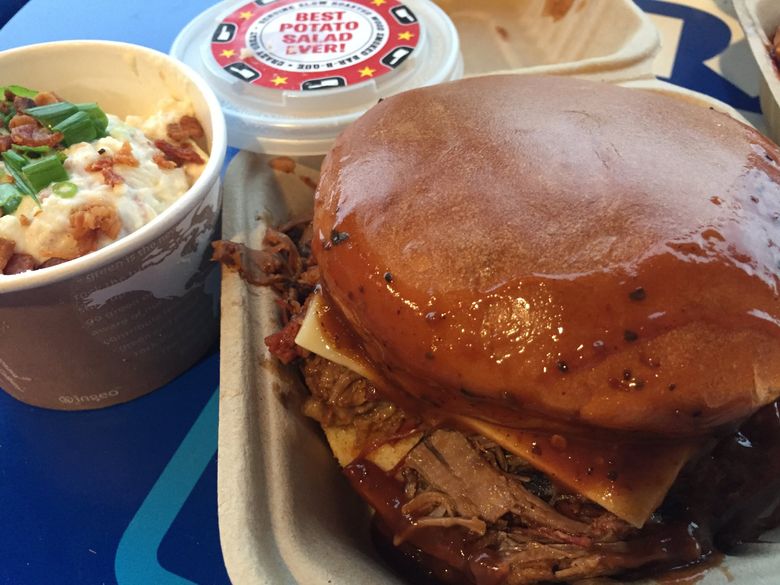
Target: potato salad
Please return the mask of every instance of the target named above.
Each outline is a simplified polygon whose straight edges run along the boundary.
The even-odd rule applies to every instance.
[[[187,191],[202,171],[208,157],[205,151],[204,132],[189,102],[166,100],[159,105],[157,112],[148,117],[130,116],[123,120],[104,112],[97,103],[72,103],[61,99],[55,94],[12,85],[0,88],[0,224],[0,273],[7,275],[48,267],[79,257],[104,247],[150,222]]]

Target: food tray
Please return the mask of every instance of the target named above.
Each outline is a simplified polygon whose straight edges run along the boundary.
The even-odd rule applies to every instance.
[[[520,2],[509,2],[505,0],[485,0],[476,3],[470,0],[434,0],[450,16],[459,34],[466,76],[523,70],[533,73],[553,73],[559,75],[576,75],[601,80],[618,81],[652,76],[653,60],[660,47],[658,32],[649,18],[630,0],[524,0]]]
[[[218,487],[218,499],[221,543],[228,572],[234,585],[308,585],[385,583],[401,585],[401,581],[377,557],[370,545],[367,509],[346,483],[316,424],[299,413],[303,391],[296,377],[269,355],[262,338],[278,329],[278,310],[272,290],[247,284],[235,271],[223,270],[222,293],[222,333]],[[266,227],[309,214],[321,157],[299,158],[293,173],[273,171],[269,156],[239,152],[227,172],[224,186],[223,237],[259,250]],[[755,585],[773,583],[778,546],[770,543],[772,535],[767,535],[767,543],[750,547],[742,557],[730,558],[702,576],[701,585],[724,585],[733,581]],[[712,98],[657,81],[643,80],[623,84],[665,93],[737,115],[734,110]],[[633,585],[648,585],[654,581],[642,581]]]
[[[769,53],[770,41],[776,29],[780,24],[780,3],[776,0],[734,0],[734,6],[754,57],[761,73],[759,96],[761,107],[767,127],[767,133],[776,142],[780,142],[780,77],[778,70]]]

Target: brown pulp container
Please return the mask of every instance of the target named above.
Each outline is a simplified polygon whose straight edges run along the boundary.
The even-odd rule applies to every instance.
[[[219,176],[226,149],[225,126],[218,102],[209,88],[190,70],[164,54],[139,46],[101,41],[69,41],[24,47],[0,53],[0,70],[3,81],[54,91],[63,98],[76,102],[97,101],[105,111],[123,117],[130,115],[149,116],[164,97],[190,100],[207,136],[210,158],[196,183],[161,215],[137,231],[89,255],[47,269],[10,276],[0,275],[0,388],[27,404],[61,410],[95,409],[127,401],[158,388],[191,366],[215,342],[218,329],[217,291],[218,275],[208,260],[211,241],[219,215],[221,196]],[[85,75],[84,64],[89,62],[89,73]]]

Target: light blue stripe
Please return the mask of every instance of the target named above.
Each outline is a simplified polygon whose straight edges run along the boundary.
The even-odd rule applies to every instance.
[[[119,543],[115,561],[115,572],[118,585],[195,585],[190,581],[165,570],[158,562],[158,549],[164,537],[217,450],[218,400],[218,388],[213,394],[165,468],[125,531]]]

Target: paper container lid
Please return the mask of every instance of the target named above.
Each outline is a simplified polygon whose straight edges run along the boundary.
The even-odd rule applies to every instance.
[[[341,131],[381,98],[416,87],[448,81],[462,77],[463,67],[457,32],[447,15],[428,0],[326,0],[231,0],[219,4],[203,12],[186,26],[174,41],[170,54],[192,67],[208,81],[219,97],[227,122],[229,143],[238,148],[271,154],[304,155],[324,154]]]

